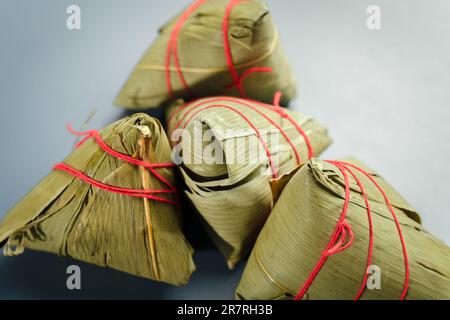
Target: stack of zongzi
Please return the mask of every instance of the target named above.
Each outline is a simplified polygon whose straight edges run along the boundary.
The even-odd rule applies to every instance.
[[[314,154],[320,154],[331,142],[326,129],[314,119],[279,107],[243,99],[228,97],[214,97],[198,100],[173,109],[168,118],[168,131],[174,146],[173,155],[177,160],[185,185],[184,191],[202,217],[212,238],[225,257],[231,269],[248,252],[270,212],[275,201],[270,182],[288,173]]]
[[[156,39],[140,60],[116,98],[116,104],[129,109],[155,108],[169,105],[167,123],[169,140],[159,121],[141,113],[116,121],[101,131],[71,132],[81,138],[76,149],[11,210],[0,223],[0,246],[4,246],[4,255],[20,255],[25,248],[49,252],[175,285],[186,284],[195,268],[192,258],[193,251],[183,234],[176,175],[177,171],[184,193],[198,212],[209,234],[232,269],[247,253],[251,254],[236,293],[239,299],[450,299],[450,248],[424,230],[417,212],[382,178],[356,160],[338,161],[321,161],[315,158],[332,143],[326,128],[313,118],[282,108],[296,95],[296,85],[266,3],[261,0],[196,0],[161,28]]]
[[[157,107],[176,98],[204,97],[223,94],[250,98],[265,102],[270,102],[276,91],[282,91],[283,97],[281,104],[285,104],[295,96],[295,82],[279,40],[278,34],[265,3],[259,0],[242,1],[238,0],[196,0],[185,10],[172,19],[160,29],[158,37],[143,56],[129,77],[116,99],[117,105],[133,109],[140,109],[150,107]]]
[[[99,133],[93,130],[77,134],[84,137],[77,148],[45,178],[9,212],[0,224],[0,241],[5,247],[3,252],[7,255],[21,254],[25,248],[50,252],[106,267],[117,269],[128,273],[177,285],[186,283],[195,268],[192,258],[192,249],[182,233],[182,220],[177,202],[175,173],[170,157],[170,144],[159,121],[144,114],[136,114],[113,123]]]
[[[286,185],[275,207],[258,238],[237,290],[237,297],[244,299],[279,299],[293,297],[307,299],[450,299],[450,248],[423,229],[419,216],[385,180],[355,160],[326,162],[313,159],[302,166]]]

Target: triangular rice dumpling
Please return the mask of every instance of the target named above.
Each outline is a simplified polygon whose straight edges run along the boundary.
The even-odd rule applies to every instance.
[[[171,160],[169,141],[159,121],[144,114],[136,114],[113,123],[98,133],[94,130],[79,134],[85,137],[77,148],[14,207],[9,212],[0,224],[0,239],[6,255],[21,254],[25,248],[49,252],[106,267],[112,268],[135,275],[177,285],[186,284],[195,267],[192,258],[193,250],[182,233],[182,220],[177,200],[174,169]]]
[[[168,118],[168,130],[173,146],[173,157],[177,162],[184,181],[184,191],[203,219],[210,235],[227,260],[228,265],[231,269],[251,248],[275,201],[271,185],[272,180],[283,176],[314,154],[319,155],[331,142],[326,129],[314,119],[290,110],[249,100],[230,97],[213,97],[198,100],[172,109]]]
[[[141,58],[116,98],[115,104],[131,109],[141,109],[158,107],[177,98],[192,99],[190,98],[220,95],[230,95],[258,100],[269,103],[277,90],[283,93],[281,104],[285,105],[296,95],[296,87],[294,78],[281,45],[279,37],[266,3],[259,0],[242,1],[236,0],[196,0],[161,28],[156,39]]]
[[[239,299],[281,299],[294,297],[298,299],[450,299],[450,248],[425,230],[421,225],[419,215],[384,179],[354,159],[331,163],[313,159],[300,168],[287,184],[259,236],[254,247],[236,292]],[[343,211],[345,219],[341,220]]]

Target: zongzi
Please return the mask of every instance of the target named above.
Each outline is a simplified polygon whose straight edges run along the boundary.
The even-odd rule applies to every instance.
[[[229,97],[212,97],[198,100],[172,109],[168,119],[168,130],[173,145],[172,158],[178,165],[184,181],[184,191],[203,219],[210,235],[227,260],[228,265],[231,269],[251,248],[275,201],[275,196],[271,187],[271,181],[288,173],[313,155],[321,153],[331,142],[326,129],[315,120],[302,114],[279,107],[245,99]]]
[[[159,35],[140,60],[117,96],[115,103],[120,106],[132,109],[141,109],[160,106],[177,98],[190,99],[196,97],[220,95],[230,95],[249,98],[269,103],[277,90],[283,92],[283,98],[280,104],[284,105],[295,96],[296,88],[294,78],[280,43],[279,37],[266,3],[260,0],[241,1],[237,0],[196,0],[185,10],[173,18],[159,30]]]
[[[48,252],[115,269],[139,276],[178,285],[185,284],[195,268],[192,258],[193,250],[183,235],[181,214],[177,202],[175,173],[171,159],[170,144],[159,121],[144,114],[136,114],[113,123],[100,132],[93,130],[74,134],[84,137],[77,145],[76,149],[15,206],[10,211],[0,224],[0,242],[4,247],[4,255],[18,255],[26,248]]]
[[[417,212],[381,177],[354,159],[343,161],[322,161],[312,159],[300,168],[286,185],[257,240],[237,289],[237,297],[243,299],[282,299],[286,298],[309,299],[450,299],[450,247],[424,230]]]

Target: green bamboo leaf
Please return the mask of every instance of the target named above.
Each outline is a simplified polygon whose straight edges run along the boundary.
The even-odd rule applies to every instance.
[[[321,256],[337,223],[343,206],[345,195],[343,177],[340,171],[333,165],[314,158],[298,170],[285,187],[271,214],[257,240],[236,291],[237,299],[279,299],[292,298],[303,285]],[[406,299],[450,299],[450,249],[446,244],[430,234],[421,226],[419,215],[384,179],[355,159],[345,160],[366,170],[385,191],[398,218],[403,234],[409,259],[410,275],[409,288]],[[304,299],[351,299],[355,298],[362,284],[366,268],[369,243],[369,228],[366,206],[358,185],[350,178],[350,200],[346,220],[354,234],[354,241],[350,247],[329,257],[307,291]],[[402,292],[405,276],[405,268],[402,249],[396,225],[381,193],[369,179],[359,172],[354,170],[366,191],[372,213],[374,242],[372,266],[379,267],[380,287],[367,286],[360,299],[399,299]]]
[[[223,32],[223,20],[230,0],[208,0],[195,9],[180,30],[177,42],[178,54],[182,73],[191,92],[185,90],[172,58],[169,70],[174,97],[170,96],[166,83],[166,52],[171,34],[182,13],[178,14],[160,29],[158,36],[141,58],[116,98],[115,103],[120,106],[131,109],[143,109],[161,106],[175,98],[187,98],[220,95],[228,95],[241,96],[236,88],[228,88],[234,81],[228,66],[225,52]],[[248,98],[270,103],[276,91],[283,92],[282,106],[296,96],[296,83],[284,52],[275,26],[272,20],[267,4],[260,0],[240,1],[231,11],[229,18],[228,38],[234,67],[239,76],[252,68],[272,68],[272,72],[253,72],[243,79],[244,90]]]
[[[178,206],[166,203],[110,192],[91,185],[63,171],[54,170],[46,177],[15,206],[9,212],[0,224],[0,242],[4,244],[4,254],[9,255],[20,254],[24,248],[41,251],[45,251],[106,267],[112,268],[128,273],[177,285],[185,284],[195,268],[192,258],[193,250],[183,235],[181,214]],[[159,121],[144,114],[136,114],[113,123],[100,132],[105,143],[116,151],[151,163],[170,163],[170,145],[166,135]],[[65,159],[64,163],[105,184],[132,189],[163,189],[167,187],[142,167],[129,163],[110,155],[100,148],[95,139],[89,139]],[[172,184],[176,183],[174,168],[168,167],[157,169],[158,173]],[[160,197],[175,201],[176,194],[165,194]]]
[[[316,155],[320,154],[331,142],[326,129],[314,119],[296,112],[242,99],[223,97],[213,97],[199,100],[184,106],[175,106],[170,109],[168,131],[174,144],[176,135],[184,126],[191,139],[195,139],[196,130],[201,130],[201,136],[212,132],[212,140],[218,145],[215,154],[222,156],[210,163],[206,162],[211,141],[203,140],[199,148],[195,146],[195,141],[189,143],[183,137],[182,152],[183,157],[179,169],[184,181],[184,191],[203,219],[207,230],[217,246],[226,258],[229,267],[233,268],[238,261],[249,252],[259,232],[270,212],[278,194],[273,191],[273,178],[268,158],[248,120],[261,132],[267,130],[264,139],[273,158],[279,178],[297,168],[298,163],[292,145],[298,150],[301,162],[308,159],[308,149],[305,140],[293,123],[297,123],[301,127],[308,138]],[[281,127],[293,145],[279,132]],[[288,115],[293,122],[279,113],[280,109]],[[255,142],[260,149],[251,148],[251,141]],[[178,150],[179,143],[173,150]]]

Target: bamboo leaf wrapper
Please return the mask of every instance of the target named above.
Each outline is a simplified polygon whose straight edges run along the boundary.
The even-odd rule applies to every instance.
[[[141,109],[161,106],[177,98],[191,99],[197,97],[220,95],[230,95],[249,98],[270,103],[276,91],[283,92],[282,105],[286,104],[296,95],[296,87],[294,78],[280,43],[278,34],[266,4],[262,1],[210,0],[206,1],[196,0],[182,12],[172,19],[160,29],[157,38],[142,57],[117,96],[115,103],[120,106],[132,109]],[[228,24],[224,31],[224,23]]]
[[[20,254],[26,248],[58,254],[105,267],[109,267],[132,274],[177,285],[186,283],[195,268],[192,258],[192,249],[183,234],[181,214],[177,205],[141,197],[107,191],[86,182],[64,171],[54,169],[8,213],[0,224],[0,241],[4,246],[4,252],[8,255]],[[148,170],[141,166],[130,163],[111,155],[99,146],[99,142],[92,138],[85,141],[65,159],[63,165],[75,168],[89,177],[105,185],[138,190],[163,189],[168,188]],[[152,164],[170,163],[170,144],[160,123],[155,119],[143,114],[137,114],[118,121],[108,126],[100,132],[101,140],[114,151],[137,160]],[[168,183],[175,184],[175,174],[173,166],[153,169]],[[177,199],[173,192],[154,195],[171,202]]]
[[[183,158],[179,166],[184,182],[184,191],[205,222],[206,229],[227,260],[228,265],[231,269],[250,250],[259,231],[270,212],[275,200],[271,187],[271,181],[296,168],[298,164],[308,159],[309,151],[319,155],[331,142],[326,129],[314,119],[290,110],[249,100],[227,97],[213,97],[199,100],[173,109],[168,119],[168,131],[175,149],[181,145]],[[183,139],[181,144],[176,144],[175,133],[181,130],[187,131],[190,137],[195,137],[196,129],[201,132],[200,136],[211,135],[211,140],[216,145],[215,155],[221,156],[208,164],[205,157],[212,142],[205,140],[199,148],[195,147],[195,143],[186,143],[188,139]],[[252,151],[250,141],[256,141],[259,147],[258,151]],[[257,136],[265,130],[268,132],[259,141]],[[256,161],[252,161],[259,152],[261,156]],[[272,160],[278,159],[272,163],[268,157],[269,152]],[[265,143],[268,150],[263,149]],[[298,130],[302,130],[304,137]],[[307,145],[308,140],[311,150]]]
[[[450,250],[447,245],[427,232],[422,226],[417,212],[381,177],[355,159],[345,161],[364,169],[385,192],[396,214],[405,243],[408,261],[405,261],[398,230],[395,222],[382,195],[371,180],[356,170],[353,170],[364,187],[372,213],[373,229],[373,248],[371,266],[378,266],[380,273],[380,288],[368,288],[363,281],[367,266],[370,235],[367,210],[360,188],[350,175],[350,193],[348,210],[346,220],[354,236],[351,246],[341,251],[329,256],[307,290],[302,299],[354,299],[362,288],[360,299],[399,299],[406,282],[406,264],[409,268],[409,281],[407,287],[405,299],[450,299]],[[254,247],[236,292],[238,299],[282,299],[291,298],[298,293],[311,275],[316,264],[323,254],[332,233],[337,224],[344,203],[345,195],[343,174],[333,165],[314,158],[300,168],[287,184],[259,236]]]

